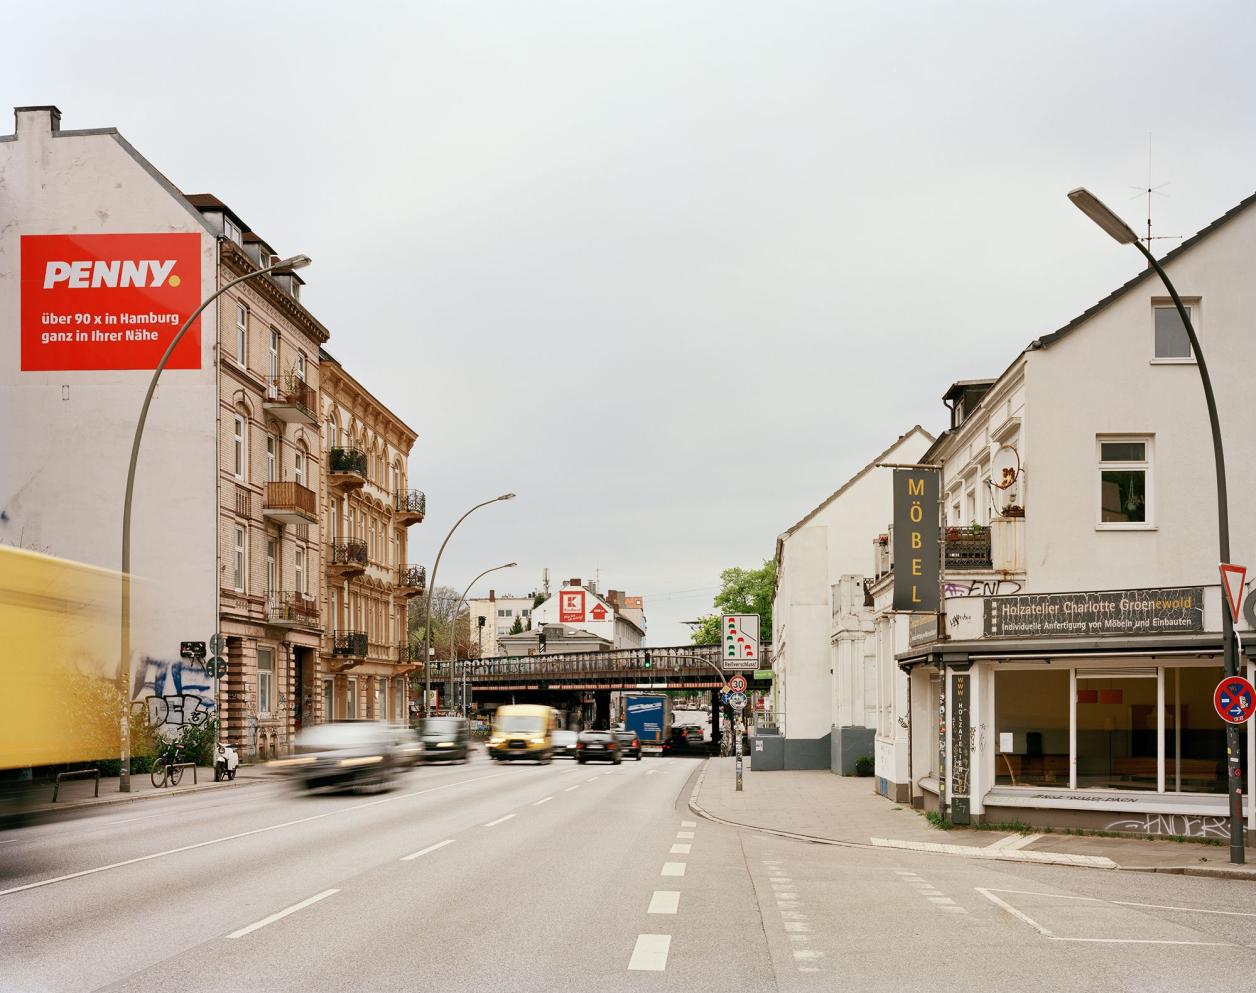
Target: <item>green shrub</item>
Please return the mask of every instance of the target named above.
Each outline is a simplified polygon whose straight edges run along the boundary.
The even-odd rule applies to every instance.
[[[930,824],[939,829],[948,831],[952,829],[954,825],[949,819],[945,818],[937,811],[929,811],[925,815]]]
[[[857,759],[855,763],[855,771],[857,776],[864,777],[872,776],[874,771],[874,758],[866,755]]]

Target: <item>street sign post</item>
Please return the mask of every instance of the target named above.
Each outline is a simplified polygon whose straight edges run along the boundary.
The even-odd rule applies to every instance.
[[[748,697],[745,692],[735,691],[730,693],[729,698],[729,704],[734,710],[738,714],[743,711],[748,702]]]
[[[221,655],[226,646],[226,641],[224,637],[221,633],[215,633],[210,638],[208,644],[209,652],[216,656]]]
[[[727,684],[730,691],[736,693],[744,693],[748,686],[747,680],[745,676],[739,674],[733,676],[729,679]]]
[[[1237,675],[1224,677],[1217,686],[1214,695],[1214,706],[1219,716],[1229,724],[1242,724],[1251,719],[1256,710],[1256,690],[1246,678]]]
[[[221,657],[216,656],[206,661],[206,671],[209,676],[213,678],[222,678],[227,674],[228,668],[227,662]]]
[[[722,648],[721,652],[722,666],[725,670],[758,670],[760,659],[760,619],[758,614],[744,614],[742,615],[723,615],[722,620]]]

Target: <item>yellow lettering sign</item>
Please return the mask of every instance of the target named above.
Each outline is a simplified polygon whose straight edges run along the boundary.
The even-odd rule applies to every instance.
[[[920,523],[923,518],[923,511],[919,503],[914,503],[909,510],[909,518],[912,523]]]
[[[911,549],[918,549],[922,548],[922,536],[919,532],[913,531],[911,534]]]
[[[908,479],[908,494],[912,496],[924,496],[924,481],[922,477],[918,479]]]

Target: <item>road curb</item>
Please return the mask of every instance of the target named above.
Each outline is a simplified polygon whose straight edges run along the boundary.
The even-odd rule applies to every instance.
[[[984,861],[1004,861],[1022,864],[1043,864],[1066,868],[1131,871],[1136,872],[1154,872],[1256,882],[1256,869],[1234,869],[1218,866],[1183,866],[1143,867],[1115,865],[1109,866],[1063,862],[1057,861],[1059,853],[1041,853],[1055,858],[1022,858],[1012,859],[953,852],[910,849],[919,854]],[[828,846],[883,851],[895,850],[890,847],[809,835],[734,821],[711,813],[702,806],[698,799],[711,760],[707,758],[688,801],[688,808],[692,813],[709,821],[773,836]],[[1033,852],[1019,853],[1032,856]]]
[[[155,790],[77,801],[54,807],[43,806],[0,816],[0,828],[40,822],[47,822],[67,813],[154,799],[164,799],[206,792],[261,784],[268,780],[260,778],[248,778],[225,782],[199,784],[172,790]]]

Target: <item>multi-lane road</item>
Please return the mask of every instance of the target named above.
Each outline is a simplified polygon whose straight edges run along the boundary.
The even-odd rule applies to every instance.
[[[88,816],[0,833],[0,991],[486,991],[1023,990],[1138,990],[1248,989],[1256,987],[1256,891],[1250,883],[1060,867],[982,862],[897,851],[812,845],[706,821],[691,814],[687,804],[701,761],[649,759],[616,766],[493,766],[479,755],[468,765],[415,770],[381,796],[304,796],[272,783],[110,807]]]

